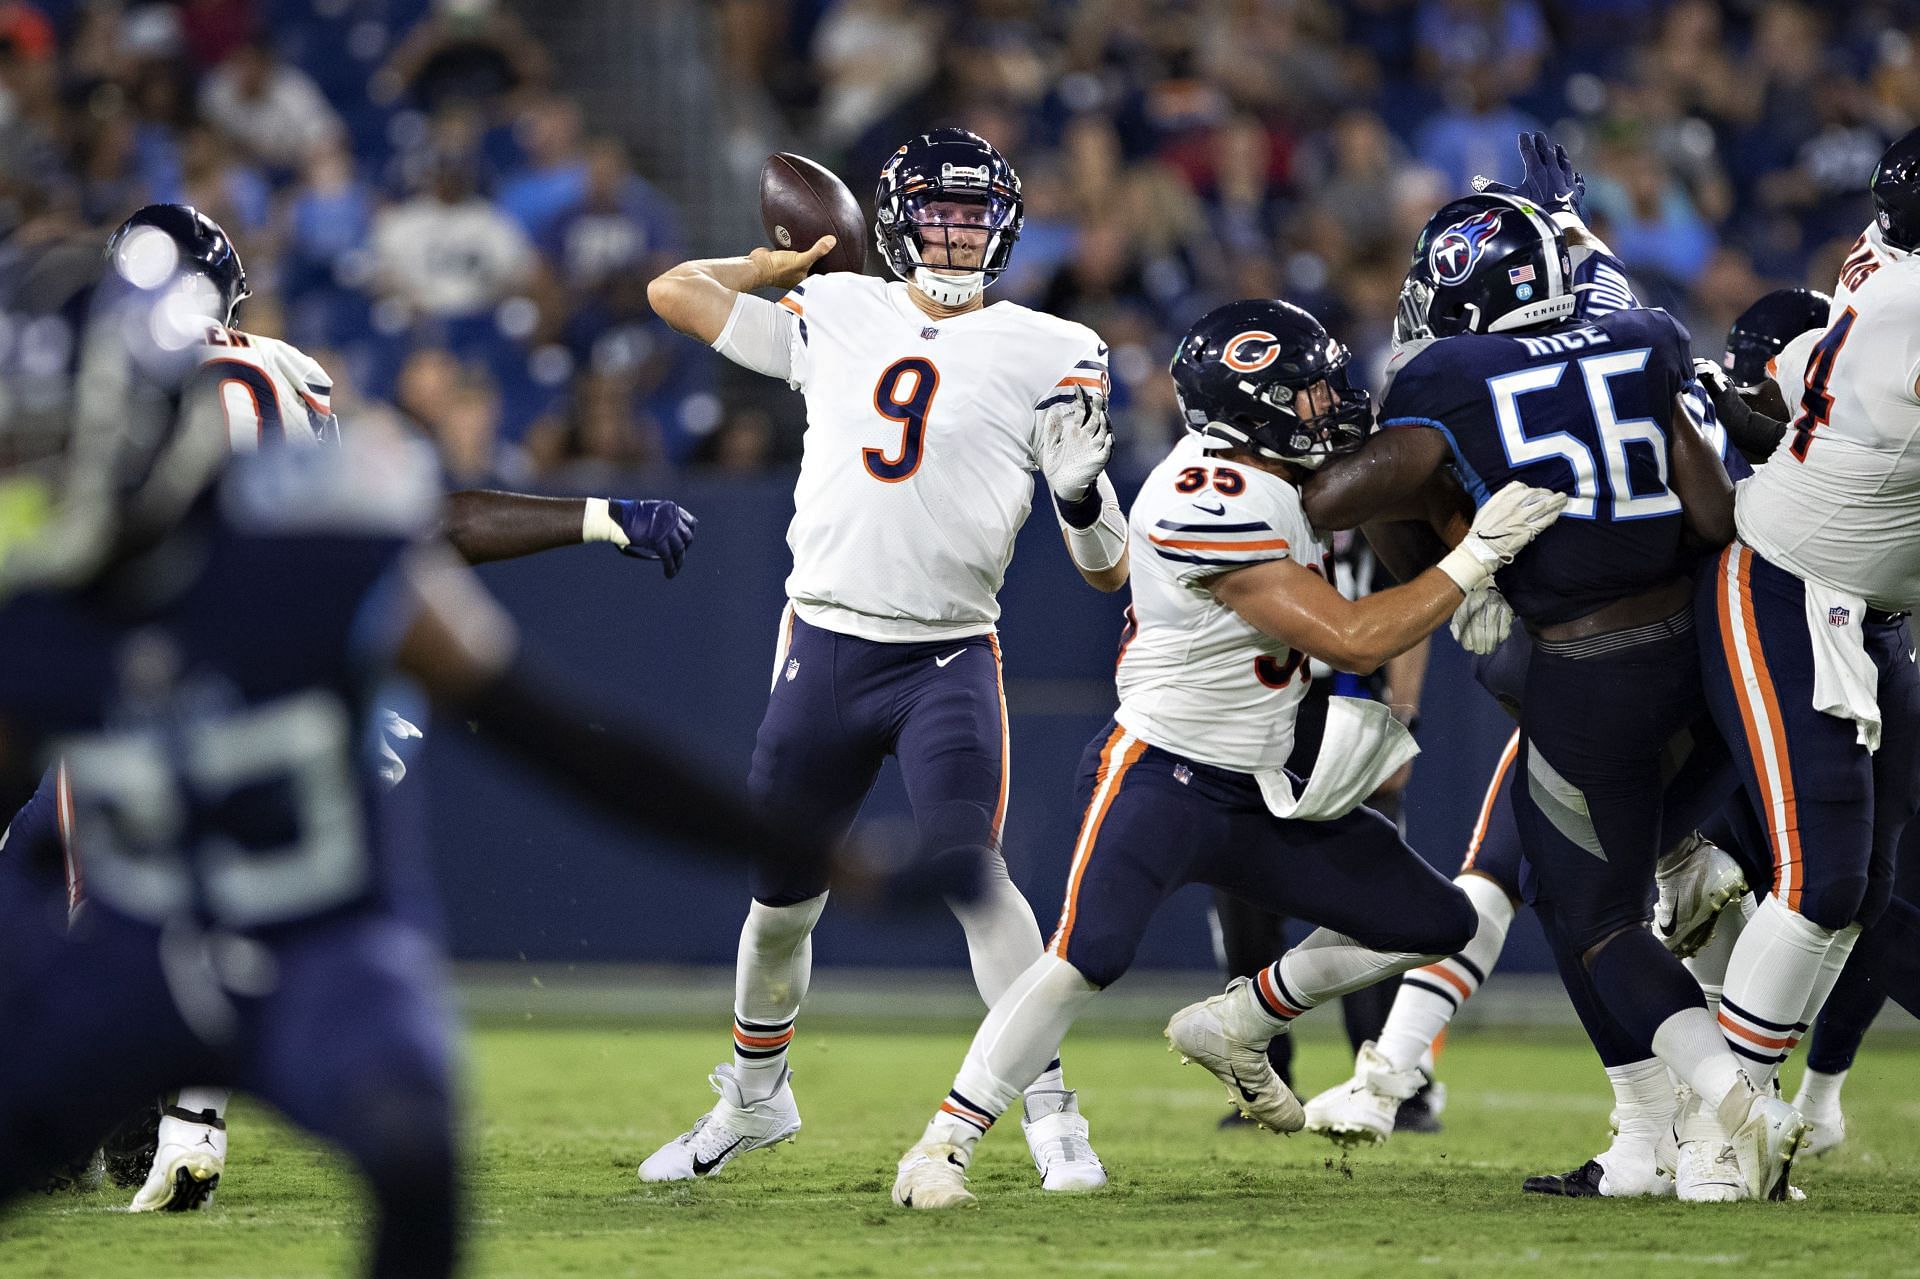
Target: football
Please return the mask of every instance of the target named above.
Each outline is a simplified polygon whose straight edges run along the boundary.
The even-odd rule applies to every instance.
[[[814,265],[809,274],[863,271],[868,231],[861,209],[846,185],[827,168],[805,157],[789,153],[776,153],[767,159],[760,174],[760,205],[762,222],[772,248],[806,250],[822,235],[832,234],[839,240],[834,249]]]

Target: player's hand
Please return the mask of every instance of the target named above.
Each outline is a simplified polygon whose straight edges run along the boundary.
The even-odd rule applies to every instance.
[[[1505,640],[1512,626],[1514,615],[1501,593],[1490,584],[1469,593],[1455,611],[1450,623],[1450,633],[1467,652],[1479,655],[1491,654]]]
[[[837,246],[837,236],[825,235],[816,241],[812,247],[804,251],[776,250],[758,246],[747,255],[759,270],[759,282],[756,287],[772,287],[788,289],[803,282],[812,266]]]
[[[383,708],[381,712],[380,758],[377,766],[383,783],[390,789],[398,785],[407,773],[406,763],[394,747],[394,743],[420,739],[423,735],[418,727],[392,710]]]
[[[1039,458],[1041,470],[1053,494],[1063,502],[1072,503],[1085,499],[1102,472],[1112,452],[1114,441],[1105,397],[1090,395],[1085,388],[1075,388],[1073,399],[1050,406],[1042,412],[1039,431]]]
[[[628,539],[620,552],[637,558],[662,561],[668,579],[678,574],[698,523],[695,517],[672,501],[610,499],[608,512]]]
[[[1502,488],[1481,507],[1461,545],[1491,571],[1510,563],[1517,555],[1560,516],[1568,501],[1568,494],[1528,486],[1516,481]]]
[[[1522,190],[1526,196],[1554,213],[1566,213],[1582,218],[1586,186],[1584,177],[1574,169],[1564,147],[1551,141],[1544,132],[1521,133],[1518,143],[1524,171]]]

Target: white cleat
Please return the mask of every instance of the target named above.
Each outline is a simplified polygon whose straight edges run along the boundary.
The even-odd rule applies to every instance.
[[[1163,1033],[1184,1062],[1200,1063],[1225,1086],[1230,1102],[1249,1118],[1266,1127],[1282,1133],[1298,1132],[1305,1126],[1305,1114],[1297,1098],[1274,1071],[1265,1052],[1271,1034],[1252,1012],[1248,978],[1240,977],[1231,982],[1224,993],[1181,1009],[1171,1018]]]
[[[1656,936],[1676,957],[1693,957],[1711,938],[1721,911],[1747,893],[1746,877],[1736,861],[1723,850],[1696,833],[1688,836],[1656,864],[1658,898],[1652,926]]]
[[[1837,1102],[1822,1106],[1814,1106],[1807,1101],[1804,1086],[1791,1104],[1808,1120],[1809,1128],[1803,1153],[1818,1157],[1836,1149],[1844,1143],[1846,1136],[1846,1123],[1844,1113]]]
[[[1401,1103],[1413,1097],[1427,1081],[1420,1068],[1396,1069],[1377,1050],[1374,1041],[1366,1041],[1357,1054],[1354,1073],[1349,1080],[1312,1098],[1305,1107],[1306,1129],[1322,1134],[1341,1146],[1384,1143],[1393,1133]]]
[[[750,1102],[744,1098],[731,1063],[718,1065],[708,1080],[719,1097],[712,1109],[696,1121],[691,1129],[655,1151],[639,1168],[639,1177],[644,1183],[687,1180],[713,1175],[741,1154],[795,1138],[802,1125],[790,1084],[792,1071],[783,1069],[776,1091],[767,1098]]]
[[[1750,1198],[1785,1201],[1793,1198],[1789,1177],[1793,1161],[1806,1141],[1810,1123],[1789,1104],[1768,1092],[1758,1092],[1751,1098],[1743,1121],[1731,1132],[1731,1143]]]
[[[150,1172],[128,1209],[133,1212],[169,1211],[179,1212],[200,1210],[210,1205],[224,1168],[227,1145],[226,1123],[212,1111],[189,1112],[170,1105],[164,1109],[158,1130],[156,1154]]]
[[[902,1207],[926,1210],[977,1207],[977,1198],[967,1188],[968,1153],[956,1144],[922,1140],[900,1158],[892,1195],[893,1202]]]
[[[1063,1090],[1028,1093],[1025,1098],[1022,1125],[1034,1163],[1042,1178],[1043,1191],[1078,1192],[1101,1190],[1108,1184],[1107,1172],[1090,1144],[1088,1124],[1080,1112],[1076,1092]]]
[[[1725,1130],[1710,1111],[1689,1093],[1675,1126],[1676,1147],[1674,1172],[1675,1192],[1683,1202],[1731,1202],[1748,1198],[1744,1179]]]

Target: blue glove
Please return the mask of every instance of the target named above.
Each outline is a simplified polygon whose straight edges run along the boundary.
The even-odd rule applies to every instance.
[[[1552,142],[1543,131],[1520,135],[1519,147],[1525,175],[1521,188],[1526,197],[1555,213],[1570,213],[1584,220],[1583,204],[1586,188],[1584,177],[1575,170],[1563,146]]]
[[[638,558],[663,561],[666,577],[670,579],[678,573],[698,522],[694,516],[670,500],[643,500],[609,499],[609,514],[629,539],[627,545],[620,548],[623,554]]]
[[[1570,212],[1584,221],[1583,203],[1586,187],[1584,177],[1574,169],[1563,147],[1554,143],[1541,131],[1519,134],[1518,145],[1523,167],[1523,181],[1518,187],[1477,176],[1472,184],[1476,192],[1489,192],[1527,199],[1553,213]]]

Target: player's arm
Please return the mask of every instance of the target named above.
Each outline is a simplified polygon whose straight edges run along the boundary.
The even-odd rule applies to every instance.
[[[608,722],[604,711],[540,674],[520,651],[514,624],[473,574],[444,551],[424,546],[411,553],[404,577],[409,619],[396,653],[399,670],[417,681],[437,703],[476,723],[482,732],[532,768],[635,829],[651,831],[719,853],[818,858],[829,837],[792,818],[763,817],[743,793],[713,781],[688,763],[685,750],[636,727]]]
[[[469,565],[514,558],[581,543],[609,542],[632,557],[662,561],[669,579],[678,573],[699,521],[672,501],[592,498],[560,498],[471,489],[449,495],[444,508],[442,534]]]
[[[1126,584],[1129,574],[1127,522],[1105,468],[1114,444],[1105,398],[1076,386],[1039,406],[1038,457],[1070,557],[1083,578],[1101,592],[1115,592]]]
[[[1431,427],[1401,426],[1377,431],[1355,452],[1332,460],[1313,474],[1301,492],[1307,518],[1314,527],[1326,531],[1352,529],[1375,520],[1426,519],[1430,502],[1421,490],[1450,457],[1451,451],[1444,433]]]
[[[1566,495],[1514,483],[1483,504],[1467,536],[1436,565],[1405,584],[1355,600],[1345,599],[1325,578],[1290,559],[1271,560],[1218,575],[1207,582],[1215,597],[1262,633],[1341,670],[1365,675],[1418,644],[1448,619],[1468,593],[1480,587],[1557,518],[1566,503]]]
[[[1700,431],[1681,396],[1675,396],[1668,433],[1670,460],[1670,487],[1681,502],[1683,518],[1689,533],[1710,547],[1724,546],[1735,537],[1733,485],[1717,452]]]
[[[774,287],[789,289],[801,283],[814,263],[834,249],[837,241],[832,235],[822,237],[806,251],[770,250],[760,246],[744,257],[685,261],[648,282],[648,301],[653,310],[675,330],[713,346],[720,338],[742,297],[757,289]],[[769,309],[775,305],[762,299],[753,299]]]

